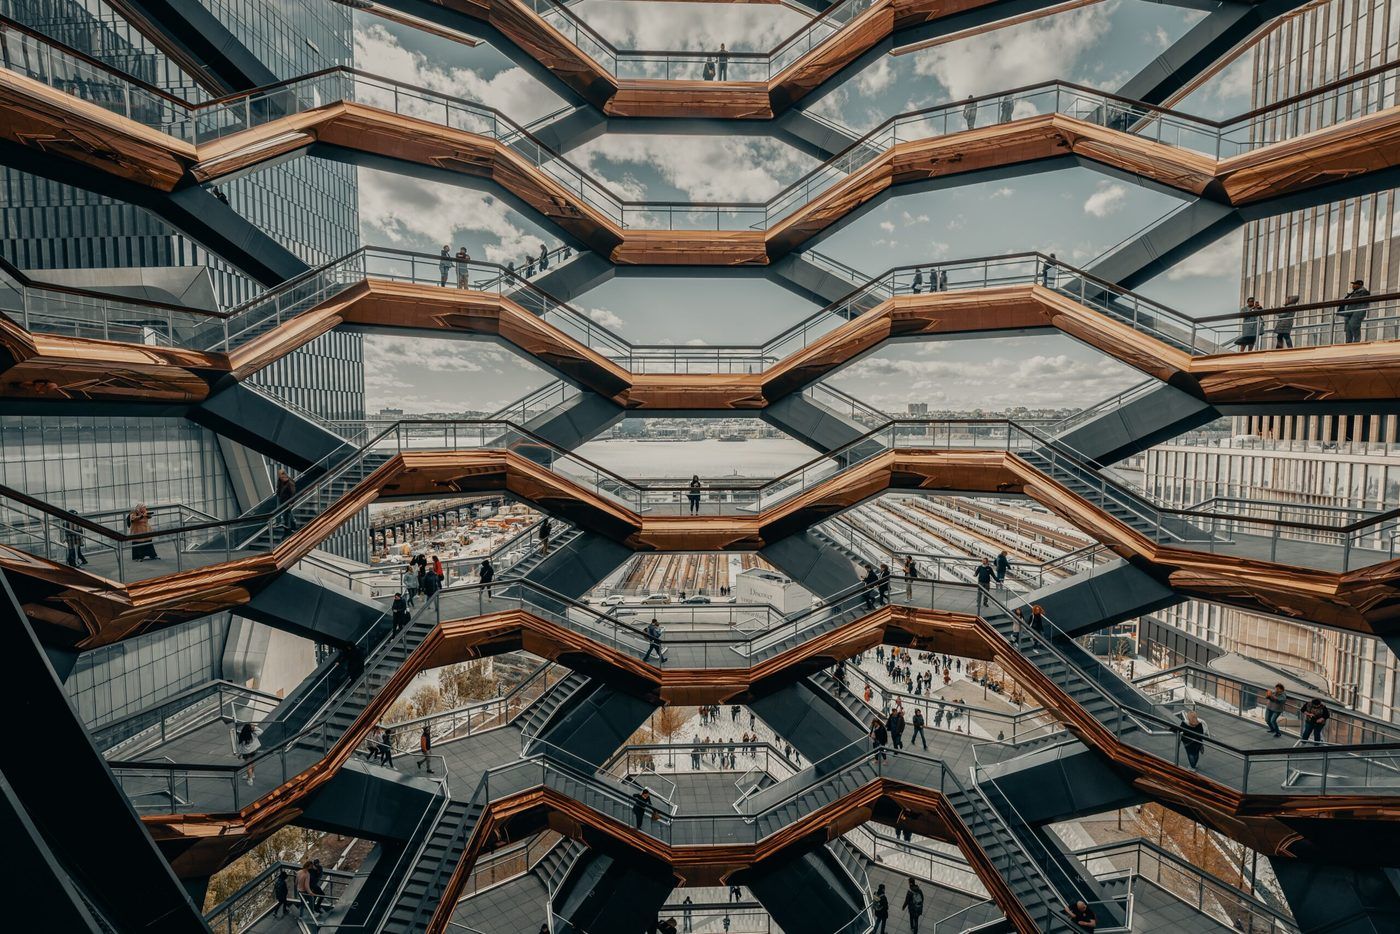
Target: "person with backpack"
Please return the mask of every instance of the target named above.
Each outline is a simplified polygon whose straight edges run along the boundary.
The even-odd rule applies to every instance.
[[[1010,563],[1006,550],[1001,550],[995,559],[993,565],[996,585],[1000,589],[1004,589],[1006,575],[1010,567]]]
[[[921,888],[914,879],[910,878],[908,882],[908,888],[902,905],[909,915],[909,923],[912,934],[919,934],[919,920],[923,910],[924,898]]]
[[[400,592],[395,594],[391,607],[392,621],[392,631],[395,635],[406,625],[409,620],[409,615],[406,601],[402,593]]]
[[[874,919],[874,925],[871,929],[870,934],[888,934],[887,927],[889,904],[884,884],[879,884],[872,903],[872,912]]]
[[[654,616],[647,626],[645,632],[648,639],[648,648],[642,660],[646,663],[650,658],[654,651],[662,664],[666,664],[667,658],[661,641],[663,630],[655,616]]]

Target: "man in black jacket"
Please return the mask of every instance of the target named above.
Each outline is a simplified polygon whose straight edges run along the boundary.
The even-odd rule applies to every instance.
[[[1343,319],[1346,343],[1356,343],[1361,341],[1362,324],[1369,310],[1370,303],[1363,300],[1371,294],[1364,286],[1363,280],[1357,279],[1351,282],[1351,289],[1345,297],[1347,303],[1338,306],[1337,315]],[[1360,301],[1352,300],[1364,299]]]

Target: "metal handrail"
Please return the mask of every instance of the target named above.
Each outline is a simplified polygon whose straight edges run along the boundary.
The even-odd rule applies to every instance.
[[[870,142],[901,121],[941,112],[950,114],[983,104],[1033,92],[1062,91],[1104,102],[1103,109],[1118,105],[1162,117],[1186,122],[1216,133],[1217,158],[1222,129],[1282,109],[1286,109],[1302,101],[1317,98],[1400,67],[1397,63],[1384,63],[1300,96],[1223,121],[1192,116],[1069,82],[1048,81],[893,116],[846,149],[761,205],[736,202],[708,203],[709,208],[764,208],[765,225],[770,205],[783,203],[793,192],[810,188],[812,179],[833,168],[844,173],[852,151],[870,147]],[[193,114],[209,108],[227,108],[231,103],[246,102],[292,85],[336,74],[380,82],[384,85],[476,110],[508,126],[552,161],[567,167],[582,183],[607,196],[611,206],[658,209],[681,207],[696,209],[696,202],[636,202],[618,198],[609,189],[536,139],[526,130],[492,108],[446,94],[355,69],[337,66],[227,97],[199,103],[186,102],[160,91],[159,97]],[[20,27],[27,37],[70,55],[81,55],[60,44]],[[143,84],[106,66],[96,66],[138,88]],[[739,58],[744,53],[730,53]],[[553,6],[552,0],[542,1]]]

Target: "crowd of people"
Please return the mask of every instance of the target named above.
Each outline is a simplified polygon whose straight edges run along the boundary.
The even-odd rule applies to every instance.
[[[465,290],[471,287],[470,277],[472,257],[464,245],[454,253],[449,245],[444,244],[441,250],[438,266],[440,286],[446,288],[453,281],[456,288]],[[563,262],[572,255],[572,248],[566,244],[551,252],[545,243],[540,243],[537,253],[526,255],[518,265],[514,259],[506,261],[505,268],[508,275],[527,278],[547,271],[551,265]]]
[[[728,81],[729,52],[725,44],[721,43],[719,50],[715,53],[708,54],[702,69],[702,79],[708,81]]]
[[[1361,278],[1350,281],[1350,289],[1336,307],[1335,314],[1341,327],[1345,344],[1361,342],[1363,324],[1370,310],[1370,293]],[[1240,310],[1241,333],[1232,343],[1241,353],[1263,348],[1258,345],[1266,329],[1264,306],[1251,295]],[[1291,294],[1273,314],[1270,330],[1274,337],[1274,349],[1292,348],[1294,344],[1292,337],[1300,296]]]
[[[325,909],[328,897],[325,891],[323,881],[325,871],[319,858],[309,858],[304,860],[293,876],[285,869],[279,871],[274,883],[274,907],[271,915],[274,919],[290,915],[292,910],[292,892],[296,893],[298,917],[304,917],[308,910],[314,917]]]
[[[438,555],[426,556],[420,553],[413,556],[405,566],[400,575],[400,590],[394,594],[394,602],[395,632],[399,627],[399,616],[402,611],[402,621],[407,622],[407,611],[413,607],[420,594],[426,602],[444,586],[448,575]]]

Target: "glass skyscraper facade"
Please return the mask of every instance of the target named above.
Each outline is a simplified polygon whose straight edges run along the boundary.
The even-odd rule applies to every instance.
[[[1396,415],[1272,415],[1234,418],[1227,434],[1180,438],[1148,452],[1144,462],[1147,491],[1165,503],[1186,507],[1216,495],[1291,503],[1376,510],[1400,498],[1400,457]],[[1328,302],[1346,295],[1351,280],[1361,278],[1373,295],[1393,291],[1400,282],[1400,193],[1393,189],[1255,221],[1245,228],[1240,297],[1254,296],[1266,307],[1277,307],[1294,295],[1303,303]],[[1334,698],[1365,713],[1391,720],[1400,719],[1400,682],[1394,656],[1380,639],[1190,600],[1159,615],[1160,620],[1229,651],[1315,677]],[[1400,8],[1388,0],[1334,0],[1306,7],[1280,20],[1252,50],[1253,108],[1261,108],[1395,60],[1400,53]],[[1290,136],[1397,103],[1399,90],[1392,80],[1374,88],[1288,111],[1286,127],[1261,124],[1258,132]],[[1367,325],[1366,338],[1396,338],[1393,324],[1372,319]],[[1298,324],[1337,322],[1333,308],[1298,314]],[[1264,346],[1273,346],[1266,322]]]
[[[264,288],[142,208],[9,168],[0,168],[0,256],[41,278],[44,270],[178,267],[207,269],[218,304],[227,309],[256,297]],[[36,419],[2,417],[0,427],[6,439],[5,481],[28,478],[19,488],[40,496],[49,490],[32,486],[55,450],[72,451],[87,437],[101,437],[111,458],[108,477],[58,484],[72,508],[112,508],[113,501],[179,502],[221,517],[237,510],[217,438],[176,419],[111,418],[39,427]],[[301,157],[221,184],[231,208],[311,267],[353,252],[359,244],[356,169],[336,162]],[[292,0],[286,3],[209,2],[209,10],[280,79],[353,61],[352,9],[339,4]],[[189,101],[207,99],[212,95],[100,0],[0,0],[0,14]],[[362,335],[335,332],[268,366],[253,381],[288,401],[325,419],[361,419],[364,405]],[[197,488],[173,488],[157,463],[177,451],[181,464],[198,463],[202,478]]]

